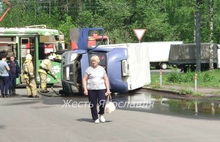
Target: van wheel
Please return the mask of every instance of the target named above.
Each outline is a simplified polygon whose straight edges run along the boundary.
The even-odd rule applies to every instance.
[[[160,68],[165,70],[165,69],[169,68],[168,67],[167,63],[162,63],[160,66]]]

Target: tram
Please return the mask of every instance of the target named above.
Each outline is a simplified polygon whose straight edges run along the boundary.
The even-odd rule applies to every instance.
[[[59,30],[46,28],[46,26],[44,25],[36,25],[34,26],[30,26],[19,28],[8,28],[0,27],[0,52],[5,51],[8,53],[7,56],[8,60],[10,56],[14,56],[18,61],[19,64],[21,68],[27,54],[31,54],[33,58],[32,60],[35,68],[35,73],[36,81],[39,85],[40,81],[37,71],[39,68],[40,62],[48,56],[53,55],[54,59],[56,59],[56,57],[54,53],[60,50],[64,50],[65,48],[64,34]],[[59,79],[61,79],[61,73],[60,75],[61,67],[61,62],[57,60],[55,60],[53,61],[52,62],[53,70],[58,78]],[[22,74],[16,81],[18,85],[21,84],[25,84],[25,79],[24,81]],[[57,83],[57,81],[51,77],[49,76],[48,75],[47,82],[48,84],[52,84]]]

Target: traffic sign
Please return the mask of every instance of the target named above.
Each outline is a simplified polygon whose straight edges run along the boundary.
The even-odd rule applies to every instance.
[[[147,29],[133,29],[133,30],[139,41],[140,42],[146,30]]]

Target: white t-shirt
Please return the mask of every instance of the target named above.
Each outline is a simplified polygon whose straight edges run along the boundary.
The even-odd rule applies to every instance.
[[[106,87],[104,81],[104,76],[106,73],[105,69],[101,66],[96,66],[98,67],[94,68],[90,66],[90,68],[89,66],[86,70],[86,74],[88,75],[87,85],[87,89],[90,90],[99,90],[106,89]]]

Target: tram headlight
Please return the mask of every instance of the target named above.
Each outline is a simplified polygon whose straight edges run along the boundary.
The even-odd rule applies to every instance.
[[[71,62],[75,60],[77,58],[78,54],[74,53],[72,53],[70,59]]]

